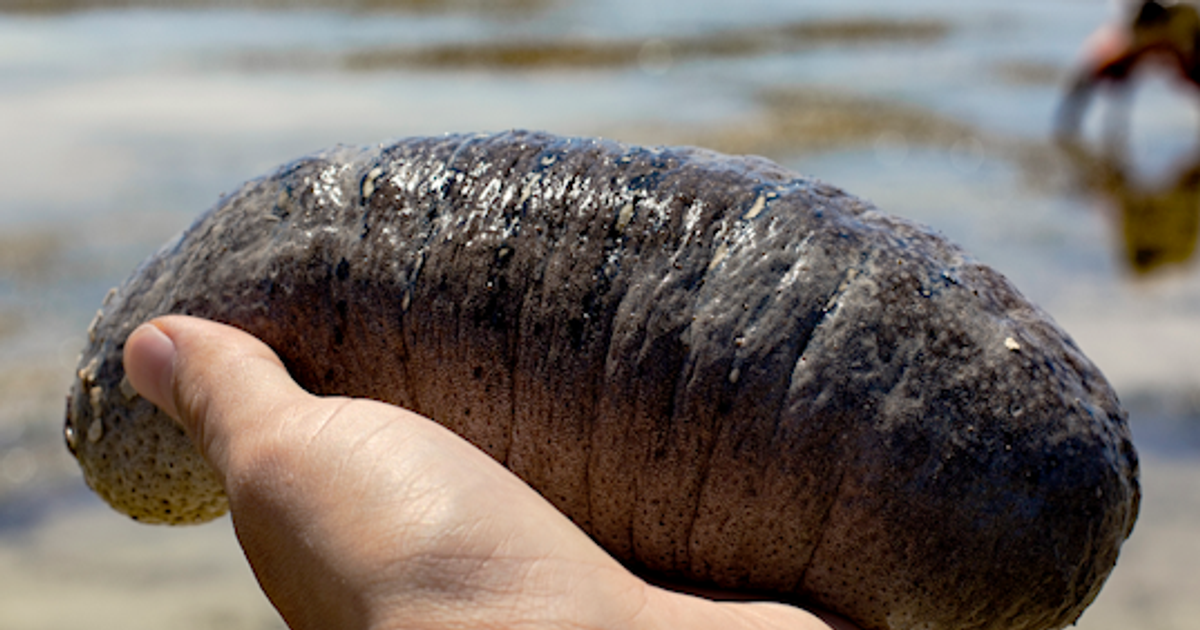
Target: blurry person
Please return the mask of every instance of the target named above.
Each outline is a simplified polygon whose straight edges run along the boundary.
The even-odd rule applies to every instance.
[[[1102,85],[1111,89],[1117,97],[1126,99],[1131,86],[1129,81],[1135,69],[1145,62],[1155,62],[1181,81],[1200,89],[1200,16],[1195,5],[1185,2],[1165,2],[1157,0],[1145,0],[1131,7],[1132,11],[1122,19],[1104,25],[1088,38],[1083,49],[1081,67],[1076,71],[1057,113],[1056,132],[1060,138],[1069,139],[1077,136],[1086,109],[1097,86]]]

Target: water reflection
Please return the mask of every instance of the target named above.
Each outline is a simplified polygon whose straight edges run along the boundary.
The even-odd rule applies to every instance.
[[[1148,182],[1138,176],[1123,145],[1112,145],[1101,151],[1091,150],[1079,142],[1064,140],[1059,142],[1059,147],[1072,166],[1075,183],[1085,194],[1099,198],[1112,213],[1122,233],[1123,256],[1128,267],[1138,275],[1147,275],[1163,269],[1184,265],[1193,257],[1200,232],[1200,149],[1179,160],[1160,181]]]

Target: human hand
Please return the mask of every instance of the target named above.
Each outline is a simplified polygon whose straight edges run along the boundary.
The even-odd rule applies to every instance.
[[[433,421],[397,407],[369,400],[313,396],[297,386],[271,348],[236,328],[188,317],[168,316],[140,326],[128,339],[124,356],[127,375],[137,391],[179,421],[225,485],[237,537],[264,591],[291,628],[461,628],[472,627],[677,628],[853,630],[847,622],[782,604],[759,602],[717,602],[652,586],[628,571],[537,493],[481,451]]]

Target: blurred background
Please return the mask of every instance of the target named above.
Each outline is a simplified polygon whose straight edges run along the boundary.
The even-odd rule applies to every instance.
[[[1103,141],[1104,118],[1116,109],[1100,98],[1086,114],[1080,141],[1065,146],[1052,140],[1052,120],[1086,37],[1115,12],[1107,0],[327,0],[0,0],[0,629],[283,628],[241,559],[227,519],[202,527],[171,529],[138,525],[111,511],[87,490],[60,437],[64,399],[89,322],[105,293],[156,248],[239,183],[298,156],[337,143],[372,143],[410,135],[526,128],[644,143],[697,144],[729,152],[759,154],[868,198],[886,210],[930,225],[1007,275],[1061,324],[1113,382],[1128,410],[1143,463],[1143,514],[1112,578],[1079,628],[1196,629],[1200,623],[1200,389],[1200,277],[1193,255],[1200,223],[1200,93],[1153,74],[1138,77],[1121,144]]]

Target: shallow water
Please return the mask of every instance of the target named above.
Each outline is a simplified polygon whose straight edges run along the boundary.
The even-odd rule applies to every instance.
[[[0,627],[277,627],[279,622],[256,590],[225,525],[170,531],[126,523],[88,494],[60,440],[62,403],[86,326],[104,294],[155,248],[238,183],[299,155],[335,143],[367,143],[414,134],[530,128],[648,143],[687,143],[768,157],[868,198],[884,209],[932,225],[1005,274],[1063,325],[1113,382],[1127,407],[1146,466],[1144,515],[1108,587],[1080,627],[1196,628],[1200,621],[1194,565],[1200,561],[1200,462],[1200,279],[1193,254],[1198,220],[1196,97],[1151,78],[1136,95],[1127,149],[1115,158],[1090,145],[1068,152],[1048,141],[1052,112],[1078,45],[1107,14],[1105,2],[785,1],[510,0],[497,9],[466,0],[339,4],[262,1],[243,11],[202,2],[0,2]],[[1103,106],[1087,122],[1095,138]]]

